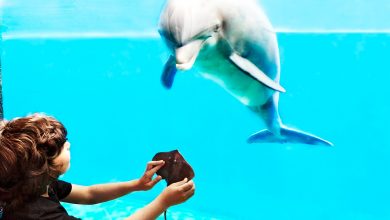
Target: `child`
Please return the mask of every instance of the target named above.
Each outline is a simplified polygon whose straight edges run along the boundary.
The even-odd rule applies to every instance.
[[[27,220],[31,219],[48,220],[64,220],[79,219],[69,215],[59,201],[80,204],[95,204],[115,199],[134,191],[148,190],[161,180],[161,176],[153,177],[157,170],[164,165],[164,161],[154,161],[148,162],[146,170],[141,178],[126,182],[112,183],[89,186],[83,186],[72,184],[59,180],[58,177],[66,172],[70,165],[70,144],[67,140],[67,131],[61,122],[52,117],[41,114],[36,114],[21,118],[17,118],[7,122],[1,122],[0,129],[0,215],[2,214],[2,220]],[[193,182],[185,179],[167,187],[150,203],[126,219],[148,220],[156,218],[169,207],[184,202],[194,194],[195,187]]]

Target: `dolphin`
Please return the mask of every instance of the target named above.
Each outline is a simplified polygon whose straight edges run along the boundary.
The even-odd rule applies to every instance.
[[[159,32],[161,36],[171,53],[164,67],[161,79],[163,86],[168,89],[172,87],[177,70],[185,71],[195,67],[204,78],[214,81],[254,112],[265,122],[266,129],[256,132],[247,139],[248,143],[299,143],[303,144],[332,146],[332,143],[309,133],[288,127],[283,124],[278,111],[278,105],[279,93],[286,91],[280,84],[280,59],[276,34],[265,13],[255,0],[168,0],[161,13],[159,24]]]

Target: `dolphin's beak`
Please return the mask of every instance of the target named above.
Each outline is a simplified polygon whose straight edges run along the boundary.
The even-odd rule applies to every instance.
[[[175,50],[176,64],[176,68],[182,70],[187,70],[191,69],[196,60],[196,59],[203,44],[204,40],[195,40],[188,43],[183,46],[178,48]]]

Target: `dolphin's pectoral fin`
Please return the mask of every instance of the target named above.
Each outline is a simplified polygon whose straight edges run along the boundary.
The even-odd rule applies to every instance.
[[[172,86],[176,72],[177,72],[175,60],[175,57],[171,55],[170,56],[165,65],[163,71],[161,78],[161,81],[164,87],[168,89],[170,89]]]
[[[305,132],[297,130],[291,128],[283,127],[284,128],[280,128],[280,136],[277,136],[273,134],[273,133],[266,129],[258,132],[252,135],[247,139],[248,143],[296,143],[312,145],[333,146],[333,144],[332,143],[328,141]]]
[[[236,53],[232,53],[229,58],[233,63],[243,71],[249,74],[261,83],[270,88],[277,91],[281,92],[285,92],[285,89],[279,84],[274,81],[270,78],[250,61],[242,57]]]

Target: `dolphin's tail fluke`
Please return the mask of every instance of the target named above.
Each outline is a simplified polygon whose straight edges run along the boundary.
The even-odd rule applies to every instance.
[[[247,139],[248,143],[296,143],[312,145],[332,146],[334,145],[330,142],[321,138],[305,132],[290,128],[285,127],[281,127],[280,130],[280,135],[276,135],[274,134],[270,131],[266,129],[258,132],[252,135]]]

